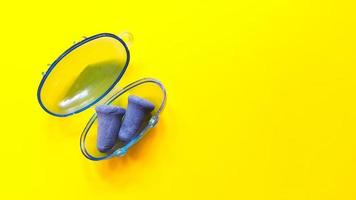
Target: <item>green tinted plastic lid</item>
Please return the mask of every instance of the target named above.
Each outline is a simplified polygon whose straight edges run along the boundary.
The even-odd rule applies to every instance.
[[[102,33],[87,38],[75,44],[59,56],[50,66],[40,82],[37,93],[37,97],[40,105],[49,114],[59,117],[65,117],[83,111],[96,103],[109,93],[119,81],[125,72],[130,60],[130,54],[126,43],[119,37],[110,33]]]

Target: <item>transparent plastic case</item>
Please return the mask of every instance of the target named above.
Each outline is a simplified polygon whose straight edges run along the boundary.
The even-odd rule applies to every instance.
[[[164,107],[166,100],[166,92],[164,87],[160,81],[152,78],[143,78],[132,83],[115,93],[116,86],[119,81],[123,77],[130,60],[130,53],[127,44],[131,43],[133,38],[131,33],[125,32],[119,36],[109,33],[103,33],[88,37],[72,46],[55,60],[44,74],[38,88],[37,95],[38,101],[42,108],[48,113],[57,117],[67,117],[85,110],[91,107],[103,104],[114,105],[126,108],[128,96],[133,95],[146,99],[154,104],[155,108],[140,129],[136,137],[126,143],[119,142],[109,151],[105,153],[98,151],[96,147],[97,135],[97,116],[95,112],[88,122],[83,131],[80,138],[80,145],[81,151],[86,158],[96,161],[124,155],[126,151],[141,139],[149,130],[155,126]]]
[[[105,104],[119,106],[125,108],[127,107],[127,99],[129,95],[134,95],[148,100],[154,104],[156,108],[152,112],[150,117],[145,122],[140,129],[139,133],[137,136],[127,143],[117,142],[115,146],[107,153],[102,153],[96,149],[97,127],[98,123],[96,114],[93,115],[87,124],[82,133],[80,143],[82,153],[89,159],[94,161],[106,159],[116,156],[121,156],[125,154],[129,148],[130,148],[142,138],[149,130],[155,126],[159,119],[159,115],[163,110],[166,100],[166,93],[165,89],[161,83],[157,80],[150,78],[145,78],[134,82],[125,87],[109,99]]]

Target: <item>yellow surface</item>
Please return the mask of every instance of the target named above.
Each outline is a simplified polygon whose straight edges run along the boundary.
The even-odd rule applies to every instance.
[[[223,199],[324,199],[356,199],[356,92],[356,50],[355,1],[302,0],[202,1],[62,1],[2,2],[0,7],[1,27],[0,39],[1,57],[1,130],[0,199]],[[36,100],[36,91],[42,73],[55,58],[75,41],[100,32],[120,33],[125,30],[132,32],[135,38],[132,48],[132,61],[124,78],[120,83],[121,87],[139,78],[148,76],[160,79],[166,86],[168,93],[167,106],[158,127],[123,158],[100,162],[93,162],[84,158],[79,149],[79,136],[93,110],[66,119],[51,117],[41,109]]]

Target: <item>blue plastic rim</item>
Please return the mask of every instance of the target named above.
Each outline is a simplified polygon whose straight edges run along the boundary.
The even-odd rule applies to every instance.
[[[58,117],[66,117],[83,111],[95,104],[107,95],[114,87],[119,81],[125,72],[128,66],[130,59],[130,53],[126,43],[120,38],[117,36],[113,34],[109,33],[100,33],[86,38],[83,40],[75,44],[68,49],[57,58],[50,66],[46,72],[43,76],[38,88],[37,93],[37,98],[39,103],[43,110],[52,115]],[[100,38],[102,37],[108,37],[116,39],[116,40],[122,44],[126,52],[127,56],[126,63],[125,63],[123,68],[116,79],[110,87],[100,96],[98,98],[82,108],[66,114],[60,114],[52,112],[46,108],[41,99],[41,91],[44,84],[51,72],[64,57],[79,47],[87,43],[96,39]]]
[[[137,136],[123,146],[119,148],[114,150],[110,153],[106,155],[98,157],[92,155],[87,151],[86,146],[86,141],[87,135],[93,124],[97,118],[97,114],[95,112],[88,122],[83,131],[80,138],[80,148],[83,155],[88,159],[94,161],[98,161],[112,158],[117,157],[124,156],[128,150],[132,147],[138,142],[147,134],[149,130],[155,127],[159,120],[159,116],[163,110],[165,106],[166,102],[166,92],[165,88],[161,82],[155,79],[151,78],[143,78],[132,83],[126,86],[111,97],[105,103],[105,105],[109,105],[113,102],[123,94],[132,89],[143,84],[150,83],[156,84],[161,90],[162,94],[162,100],[156,112],[148,121],[147,125],[141,130]]]

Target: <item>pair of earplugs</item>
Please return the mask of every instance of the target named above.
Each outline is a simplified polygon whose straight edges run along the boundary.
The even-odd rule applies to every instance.
[[[132,95],[128,97],[128,103],[127,110],[123,109],[124,108],[109,105],[105,105],[97,106],[96,109],[98,120],[97,149],[101,152],[106,152],[113,148],[118,140],[122,142],[128,142],[132,139],[138,134],[141,127],[143,123],[154,109],[155,105],[146,100],[136,96]]]

